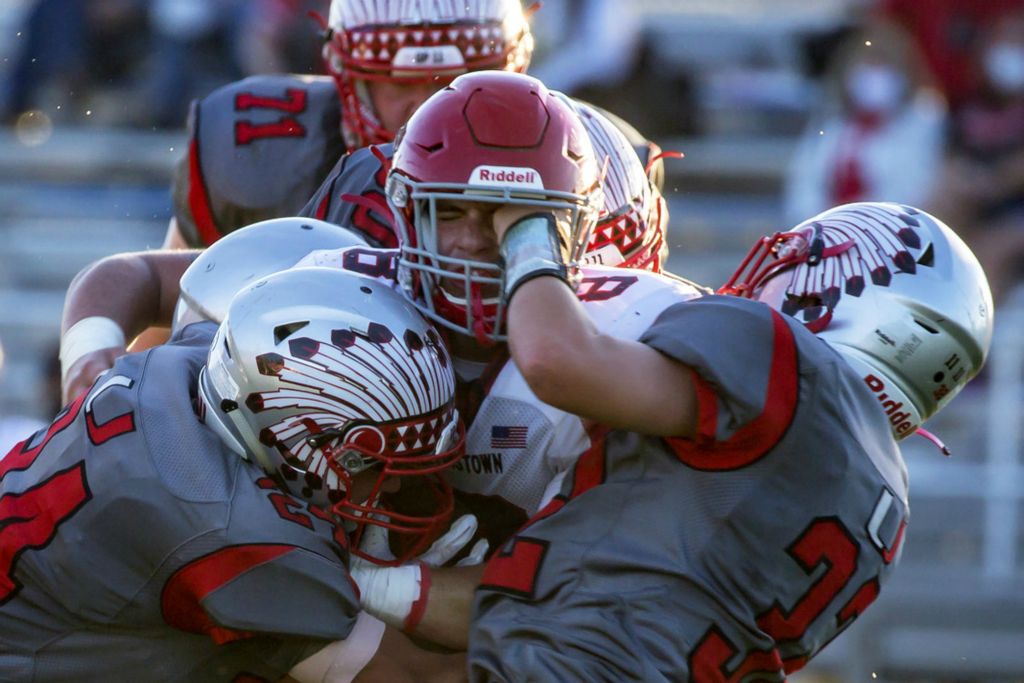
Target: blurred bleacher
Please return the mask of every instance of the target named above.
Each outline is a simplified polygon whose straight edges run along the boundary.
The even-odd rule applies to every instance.
[[[1024,296],[1009,301],[997,318],[997,336],[989,370],[930,425],[956,454],[947,460],[923,439],[911,438],[904,447],[910,473],[912,514],[900,570],[873,607],[793,681],[920,683],[1024,682],[1024,470],[1021,463],[1021,419],[1024,414]],[[759,235],[781,228],[779,190],[799,122],[815,92],[800,73],[795,38],[834,26],[851,1],[755,0],[638,0],[666,68],[692,68],[697,74],[703,136],[657,140],[664,149],[685,152],[685,160],[666,160],[666,192],[671,212],[669,270],[708,284],[720,284]],[[83,127],[22,135],[0,129],[0,283],[0,339],[8,355],[0,382],[0,414],[40,415],[46,358],[55,351],[64,292],[73,275],[86,264],[109,253],[159,246],[170,214],[168,188],[172,166],[182,153],[183,133],[158,134]]]

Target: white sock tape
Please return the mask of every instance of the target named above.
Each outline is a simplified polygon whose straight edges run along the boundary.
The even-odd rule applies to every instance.
[[[64,380],[70,367],[85,355],[98,350],[113,347],[124,347],[126,343],[125,334],[119,325],[112,319],[102,316],[92,316],[83,319],[74,324],[61,338],[60,351],[61,375]]]

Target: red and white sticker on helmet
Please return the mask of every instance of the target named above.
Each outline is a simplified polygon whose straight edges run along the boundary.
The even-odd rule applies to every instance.
[[[480,185],[537,189],[543,190],[544,186],[540,175],[536,170],[526,167],[511,167],[482,165],[475,168],[470,176],[469,183],[475,185]]]

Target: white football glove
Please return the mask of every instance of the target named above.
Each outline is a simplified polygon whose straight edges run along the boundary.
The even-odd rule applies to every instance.
[[[474,515],[468,514],[459,518],[446,533],[435,541],[430,548],[412,563],[395,567],[381,567],[353,555],[350,564],[350,575],[359,588],[362,607],[367,612],[388,624],[409,632],[414,631],[425,611],[430,587],[430,568],[442,565],[453,557],[467,545],[477,530],[478,522]],[[487,539],[481,539],[472,548],[467,556],[458,562],[455,566],[469,566],[479,564],[483,561],[489,547]]]

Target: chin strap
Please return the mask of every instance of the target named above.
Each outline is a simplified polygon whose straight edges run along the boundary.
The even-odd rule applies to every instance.
[[[948,457],[952,455],[952,454],[948,447],[935,435],[921,427],[916,430],[916,434],[928,440],[939,449],[942,454]]]

